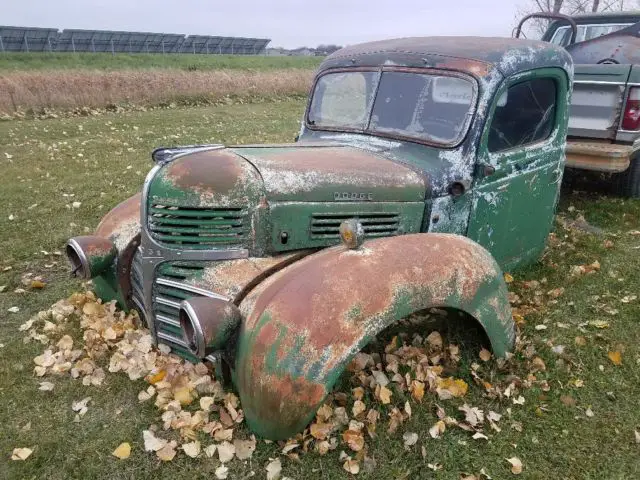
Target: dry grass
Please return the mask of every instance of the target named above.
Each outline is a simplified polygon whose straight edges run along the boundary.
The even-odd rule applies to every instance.
[[[208,71],[152,70],[104,72],[100,71],[59,71],[19,72],[0,75],[0,113],[10,115],[20,111],[40,111],[44,109],[71,110],[85,107],[100,108],[123,104],[134,105],[156,105],[174,103],[192,103],[215,102],[227,97],[272,97],[298,95],[306,95],[314,72],[307,69],[282,69],[284,70],[258,71],[222,70]]]

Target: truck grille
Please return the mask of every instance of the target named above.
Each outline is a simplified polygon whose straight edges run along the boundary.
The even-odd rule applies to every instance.
[[[364,229],[366,237],[378,237],[394,235],[398,233],[399,225],[399,217],[398,213],[375,212],[371,213],[359,214],[327,213],[320,213],[312,214],[310,233],[312,239],[339,238],[339,227],[342,222],[349,219],[354,218],[358,219],[362,225]]]
[[[172,247],[177,247],[189,249],[208,248],[218,245],[239,244],[246,238],[246,221],[247,213],[245,209],[233,207],[223,208],[180,207],[154,204],[149,207],[148,218],[148,226],[151,237],[160,243]]]
[[[184,282],[186,278],[203,269],[202,265],[184,262],[172,262],[159,265],[153,288],[153,307],[156,331],[159,343],[164,343],[177,353],[191,357],[184,342],[179,322],[179,309],[181,301],[196,296],[206,296],[218,298],[220,296]]]

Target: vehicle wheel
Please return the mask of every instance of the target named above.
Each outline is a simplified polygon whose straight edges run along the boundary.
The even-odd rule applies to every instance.
[[[631,160],[629,168],[625,171],[616,175],[615,186],[616,193],[622,196],[632,198],[640,198],[640,155]]]

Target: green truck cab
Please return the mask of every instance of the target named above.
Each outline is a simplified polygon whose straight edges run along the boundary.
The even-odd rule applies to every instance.
[[[96,291],[105,300],[115,299],[125,308],[136,308],[155,340],[193,361],[209,360],[228,373],[240,396],[248,424],[255,433],[270,439],[286,438],[306,427],[352,357],[385,328],[413,313],[437,306],[467,313],[482,326],[497,357],[512,350],[516,334],[502,272],[534,260],[543,250],[558,198],[563,169],[572,68],[571,59],[563,49],[547,43],[512,39],[435,37],[388,40],[344,48],[327,57],[318,69],[297,140],[294,144],[237,146],[208,145],[158,149],[141,193],[123,202],[104,217],[93,236],[71,238],[66,250],[75,273],[93,279]]]

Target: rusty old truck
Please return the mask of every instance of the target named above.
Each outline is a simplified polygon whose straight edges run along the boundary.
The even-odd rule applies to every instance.
[[[522,20],[516,30],[518,36],[526,21],[539,19],[550,22],[541,39],[564,47],[572,57],[574,64],[574,77],[572,99],[570,110],[567,147],[567,168],[585,171],[606,172],[612,174],[610,179],[616,194],[640,199],[640,12],[611,12],[568,16],[560,14],[544,13],[529,15]]]
[[[210,361],[227,372],[239,394],[250,429],[269,439],[286,438],[306,427],[352,357],[387,327],[415,312],[435,307],[467,313],[482,327],[495,354],[502,357],[514,347],[514,326],[503,272],[531,262],[540,256],[552,224],[563,173],[573,61],[564,49],[547,43],[517,39],[432,37],[388,40],[344,48],[326,58],[317,71],[297,141],[293,144],[232,146],[206,145],[158,149],[141,193],[121,203],[103,218],[94,235],[69,239],[66,252],[76,275],[92,279],[96,291],[105,301],[115,299],[124,308],[136,309],[156,341],[192,361]]]

